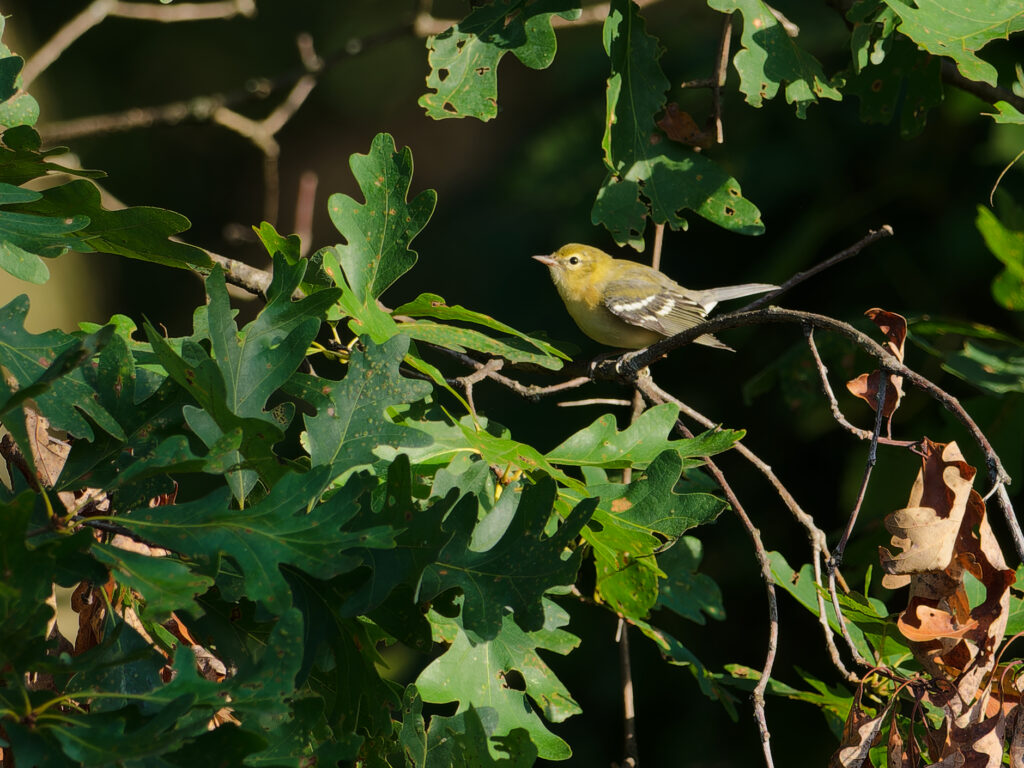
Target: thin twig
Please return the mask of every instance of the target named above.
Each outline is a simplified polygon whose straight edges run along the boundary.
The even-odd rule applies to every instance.
[[[660,270],[662,251],[664,237],[665,223],[658,223],[655,227],[652,249],[652,254],[651,265],[655,270]]]
[[[881,239],[892,236],[894,232],[891,226],[887,224],[876,230],[872,230],[856,243],[809,269],[798,273],[786,281],[775,291],[765,294],[744,306],[738,311],[746,311],[759,308],[773,301],[807,279],[856,255],[866,247]]]
[[[560,407],[573,407],[597,405],[601,405],[627,407],[631,407],[634,403],[630,400],[615,398],[590,398],[572,401],[562,401],[555,404]]]
[[[631,667],[628,633],[628,624],[621,615],[618,620],[616,639],[619,645],[619,656],[622,681],[623,712],[624,722],[624,750],[625,758],[621,766],[635,768],[638,764],[639,759],[636,729],[636,717],[633,690],[633,681]]]
[[[752,542],[767,594],[769,614],[769,635],[765,662],[762,668],[760,678],[751,695],[755,719],[758,724],[766,766],[774,768],[774,763],[770,745],[771,735],[767,725],[765,710],[765,693],[772,672],[777,651],[779,630],[778,610],[774,578],[771,571],[770,561],[760,536],[760,532],[750,519],[724,474],[711,458],[704,456],[705,465],[721,488],[734,513],[741,522]],[[693,433],[678,421],[676,427],[685,437],[694,438]]]
[[[836,397],[828,379],[828,371],[819,354],[813,335],[813,328],[805,326],[804,331],[806,339],[816,365],[825,395],[828,400],[832,414],[837,423],[852,434],[863,440],[875,440],[880,444],[909,448],[919,445],[919,441],[901,441],[874,435],[871,431],[862,429],[849,422],[841,411]]]
[[[462,388],[465,393],[470,412],[475,419],[476,415],[475,404],[473,398],[473,389],[474,385],[501,369],[505,361],[500,358],[492,358],[485,363],[479,366],[473,373],[455,380],[456,384]]]
[[[728,70],[728,62],[732,33],[732,14],[726,14],[723,19],[719,46],[716,63],[716,75],[713,80],[712,87],[712,105],[713,118],[716,131],[716,142],[720,144],[724,143],[724,128],[722,119],[721,96],[721,90],[726,82]]]
[[[834,552],[830,568],[835,568],[840,564],[857,519],[866,494],[866,490],[874,467],[877,461],[877,448],[884,416],[885,395],[888,385],[888,372],[880,371],[878,387],[876,395],[876,417],[861,485],[854,507],[850,515],[842,536]]]

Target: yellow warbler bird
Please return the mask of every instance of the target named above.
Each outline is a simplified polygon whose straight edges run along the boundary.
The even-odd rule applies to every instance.
[[[775,290],[778,285],[754,283],[702,290],[687,289],[652,267],[628,260],[615,258],[595,247],[572,243],[562,247],[550,255],[539,255],[532,257],[548,267],[553,281],[568,311],[580,329],[589,337],[605,345],[622,348],[639,349],[700,324],[719,302]],[[732,350],[709,333],[696,338],[696,343],[727,350]]]

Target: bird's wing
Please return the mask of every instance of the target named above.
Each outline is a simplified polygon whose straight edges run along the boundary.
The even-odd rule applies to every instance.
[[[674,283],[660,285],[652,292],[652,282],[648,279],[626,279],[614,281],[606,287],[604,305],[613,314],[628,323],[669,336],[691,327],[703,321],[707,310],[700,304],[682,293]]]

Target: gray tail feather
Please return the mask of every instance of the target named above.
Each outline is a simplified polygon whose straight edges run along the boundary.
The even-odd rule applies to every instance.
[[[767,292],[779,289],[778,285],[758,283],[751,283],[708,289],[700,292],[702,303],[719,302]]]
[[[704,334],[694,340],[694,343],[700,344],[706,346],[733,352],[736,352],[733,348],[723,343],[716,337],[710,334]]]

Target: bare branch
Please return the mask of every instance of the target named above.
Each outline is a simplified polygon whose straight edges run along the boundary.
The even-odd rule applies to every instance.
[[[722,471],[710,457],[702,457],[708,469],[721,488],[732,509],[751,539],[767,594],[769,614],[769,635],[765,660],[759,680],[752,693],[755,720],[758,724],[766,764],[769,768],[773,768],[774,763],[770,745],[771,736],[767,724],[765,712],[765,693],[771,674],[777,652],[778,638],[778,610],[774,579],[767,553],[761,539],[759,529],[753,524]],[[692,439],[693,433],[677,421],[677,430],[687,437]]]
[[[625,407],[631,407],[633,402],[625,399],[611,398],[589,398],[585,399],[572,401],[562,401],[555,404],[560,407],[572,407],[596,405],[601,405]]]
[[[199,3],[179,3],[175,5],[158,5],[150,3],[126,2],[115,0],[95,0],[66,24],[27,61],[22,73],[22,87],[25,88],[60,57],[76,40],[109,16],[165,22],[193,21],[228,18],[238,15],[249,17],[255,14],[256,9],[253,0],[223,0],[219,2]]]
[[[811,277],[856,255],[866,247],[881,239],[894,235],[892,227],[887,224],[877,230],[873,230],[856,243],[809,269],[798,273],[786,281],[775,291],[763,295],[743,307],[740,311],[744,311],[756,309],[769,303]]]
[[[713,117],[716,133],[716,142],[720,144],[724,143],[724,130],[722,118],[721,97],[721,90],[726,83],[728,62],[732,33],[732,14],[727,14],[723,19],[719,46],[716,63],[716,73],[712,85],[712,106]]]
[[[639,759],[636,729],[636,720],[628,632],[628,624],[621,615],[618,620],[616,639],[619,645],[619,656],[622,681],[623,714],[624,720],[624,746],[625,758],[622,764],[622,768],[634,768],[638,765]]]
[[[316,195],[318,184],[318,176],[315,171],[307,170],[302,173],[299,180],[294,219],[295,232],[300,237],[300,256],[305,257],[309,252],[311,247]]]
[[[861,485],[855,505],[850,515],[842,537],[834,552],[831,568],[835,567],[841,561],[861,508],[873,468],[877,461],[877,448],[884,416],[885,395],[888,385],[888,375],[880,375],[876,397],[876,417]]]
[[[841,411],[828,379],[828,370],[821,358],[813,337],[813,328],[805,327],[804,332],[821,380],[824,392],[829,402],[833,416],[837,423],[852,434],[863,440],[874,440],[880,444],[909,448],[919,445],[919,441],[902,441],[875,435],[871,431],[862,429],[849,422]]]

